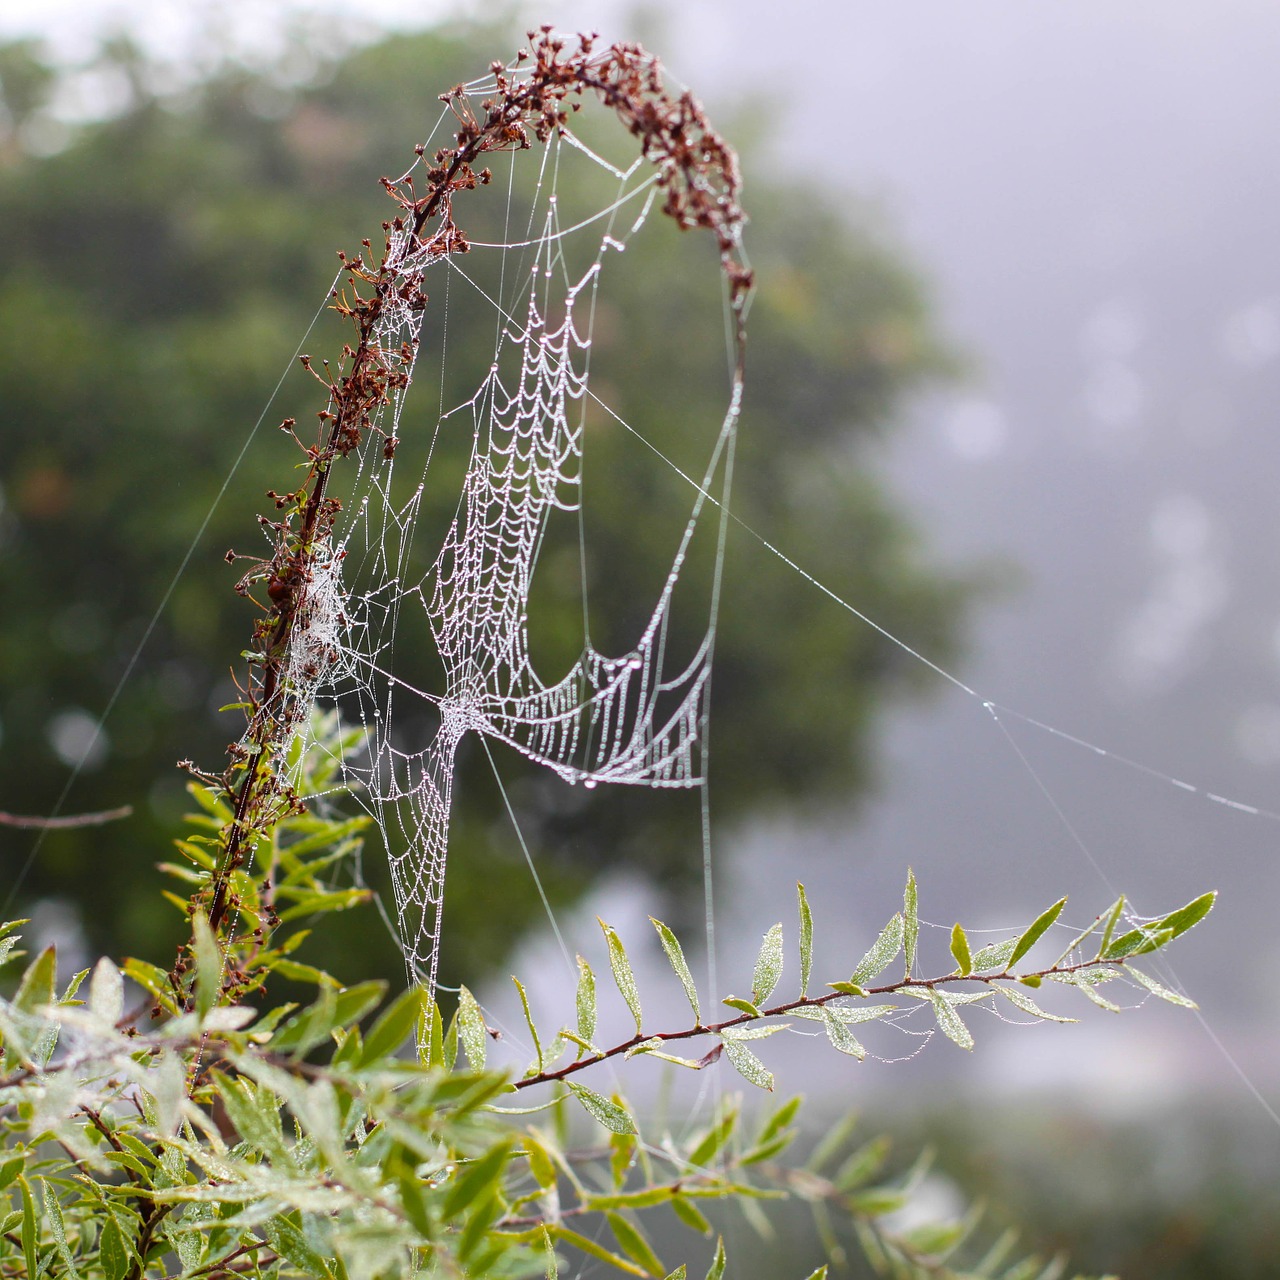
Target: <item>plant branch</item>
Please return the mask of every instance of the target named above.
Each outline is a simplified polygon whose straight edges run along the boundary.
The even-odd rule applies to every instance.
[[[717,1023],[699,1024],[676,1032],[637,1033],[626,1040],[557,1069],[540,1072],[513,1082],[513,1088],[518,1090],[567,1078],[589,1067],[626,1054],[641,1044],[654,1041],[673,1042],[708,1035],[715,1035],[767,1019],[786,1015],[801,1009],[817,1008],[850,997],[846,992],[834,991],[822,996],[812,997],[807,996],[751,1013],[745,1012]],[[912,989],[932,989],[964,983],[978,983],[993,987],[1001,983],[1043,979],[1106,967],[1124,967],[1125,958],[1097,959],[1069,965],[1056,965],[1042,970],[1019,974],[1009,972],[960,974],[955,972],[932,978],[906,978],[887,985],[865,988],[865,996],[888,996]]]

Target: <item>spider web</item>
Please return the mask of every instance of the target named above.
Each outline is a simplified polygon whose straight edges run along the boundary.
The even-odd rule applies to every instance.
[[[625,652],[602,653],[590,639],[583,554],[581,649],[566,671],[544,675],[530,645],[530,602],[542,552],[556,523],[570,523],[583,541],[583,462],[589,417],[616,417],[590,384],[594,317],[609,264],[662,215],[655,207],[661,171],[643,155],[623,168],[602,157],[563,122],[534,153],[512,152],[502,239],[474,242],[460,263],[452,224],[432,238],[392,229],[387,260],[403,288],[391,287],[374,335],[381,350],[404,352],[408,379],[390,398],[352,458],[355,473],[327,551],[316,559],[301,599],[288,661],[288,677],[300,700],[334,707],[369,731],[365,754],[345,764],[348,784],[374,816],[389,860],[398,930],[410,979],[436,990],[456,760],[468,732],[505,744],[570,784],[689,789],[703,785],[707,768],[706,736],[721,558],[741,389],[741,317],[746,299],[730,289],[728,397],[683,529],[673,529],[667,573],[646,620]],[[496,318],[495,346],[470,395],[445,409],[447,310],[433,300],[463,288]],[[429,636],[442,672],[439,689],[425,689],[404,678],[396,648]],[[681,597],[682,574],[703,525],[699,546],[715,542],[710,596],[694,604]],[[440,366],[442,408],[426,415],[408,389],[427,362]],[[677,597],[702,614],[701,635],[692,652],[671,642]],[[495,91],[493,77],[464,86],[451,105],[456,116],[473,120],[471,102]],[[432,503],[446,484],[460,495],[442,536],[432,528]],[[470,451],[459,486],[440,459],[450,443],[470,438]],[[597,205],[567,217],[563,192],[592,192]],[[415,280],[433,296],[426,308],[411,303]],[[528,172],[531,191],[518,195],[517,171]],[[715,520],[702,520],[709,499],[719,508]],[[740,221],[731,227],[735,260]],[[570,167],[590,173],[568,182]]]

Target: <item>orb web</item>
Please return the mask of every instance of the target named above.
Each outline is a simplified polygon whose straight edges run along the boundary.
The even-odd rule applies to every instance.
[[[690,97],[667,94],[654,59],[626,45],[595,55],[588,44],[558,60],[624,124],[630,163],[611,161],[574,130],[579,118],[564,111],[501,154],[512,169],[471,199],[505,203],[497,239],[466,238],[448,200],[433,233],[400,219],[390,224],[373,341],[385,364],[402,369],[345,463],[340,513],[298,591],[288,677],[298,702],[331,707],[368,730],[364,752],[344,764],[351,789],[375,818],[390,866],[396,918],[408,973],[434,993],[438,972],[450,823],[458,749],[468,733],[505,744],[569,784],[690,789],[707,778],[706,735],[723,534],[742,386],[742,341],[750,278],[742,257],[736,162]],[[703,472],[683,527],[672,529],[664,581],[628,648],[604,653],[591,640],[584,559],[581,645],[566,669],[546,671],[530,640],[531,597],[550,530],[564,521],[582,533],[584,453],[591,410],[606,424],[613,413],[592,381],[593,330],[602,285],[612,265],[650,225],[673,220],[683,230],[711,229],[720,259],[707,284],[721,296],[729,335],[725,411],[708,429]],[[536,70],[515,65],[447,94],[461,141],[493,112],[494,94],[519,102]],[[493,320],[493,353],[466,395],[449,406],[443,396],[459,375],[448,349],[475,346],[445,302],[464,290],[473,324]],[[679,588],[696,540],[712,554],[711,590],[695,603]],[[438,660],[438,688],[406,678],[402,656],[428,639]],[[701,611],[695,646],[672,644],[676,608]],[[469,438],[469,454],[459,483],[440,459]],[[445,490],[458,495],[443,531],[431,513]],[[440,411],[427,409],[426,365],[440,378]],[[388,190],[413,192],[413,169]],[[346,348],[345,377],[354,378],[358,354]]]

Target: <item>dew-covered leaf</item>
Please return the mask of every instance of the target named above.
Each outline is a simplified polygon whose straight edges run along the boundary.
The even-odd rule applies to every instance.
[[[99,1263],[102,1269],[104,1280],[123,1280],[128,1273],[132,1262],[132,1252],[127,1246],[124,1234],[114,1214],[106,1213],[99,1242]]]
[[[841,1052],[861,1061],[866,1058],[866,1050],[848,1029],[846,1023],[835,1015],[826,1005],[822,1007],[824,1029],[832,1046]]]
[[[723,1280],[727,1262],[722,1237],[717,1239],[716,1251],[710,1268],[707,1273],[706,1280]]]
[[[588,1044],[593,1042],[597,1025],[597,1002],[595,976],[590,964],[579,954],[576,958],[578,973],[578,978],[575,997],[577,1032],[580,1039]]]
[[[1183,995],[1168,988],[1149,975],[1131,965],[1127,965],[1125,972],[1158,998],[1179,1006],[1192,1009],[1198,1008],[1195,1002]]]
[[[622,943],[615,930],[601,919],[599,922],[606,939],[611,969],[617,986],[633,1017],[637,1034],[642,1034],[642,1015],[639,994],[631,966]]]
[[[918,889],[913,870],[909,869],[908,876],[904,892],[903,925],[903,944],[905,955],[905,976],[910,977],[914,969],[919,933],[918,902]]]
[[[304,1274],[314,1280],[326,1280],[334,1274],[327,1262],[307,1240],[301,1228],[291,1215],[277,1214],[267,1220],[261,1229],[272,1249]]]
[[[532,1015],[526,990],[524,986],[519,979],[513,976],[512,980],[517,989],[527,1027],[535,1049],[535,1060],[527,1073],[531,1075],[542,1072],[545,1068],[545,1058],[540,1039]]]
[[[700,1004],[696,986],[680,944],[674,932],[666,925],[655,918],[649,917],[657,932],[664,951],[672,967],[683,987],[692,1009],[696,1024],[701,1025]]]
[[[586,1087],[571,1081],[566,1081],[568,1088],[592,1117],[610,1132],[621,1134],[633,1134],[637,1132],[634,1122],[629,1115],[621,1106]]]
[[[721,1042],[726,1056],[738,1072],[749,1082],[763,1089],[772,1091],[775,1078],[759,1058],[739,1039],[722,1038]]]
[[[1027,994],[1017,987],[1006,986],[1001,984],[996,989],[1011,1003],[1020,1010],[1037,1018],[1060,1023],[1071,1023],[1079,1019],[1052,1014],[1038,1006]]]
[[[863,989],[893,962],[902,948],[904,936],[904,917],[896,913],[881,932],[876,941],[854,970],[849,981],[853,985]]]
[[[1143,925],[1111,941],[1100,953],[1100,959],[1117,959],[1132,955],[1144,954],[1159,949],[1194,926],[1208,914],[1216,900],[1216,891],[1211,891],[1200,896],[1182,907],[1160,919]]]
[[[469,1064],[473,1070],[484,1070],[487,1058],[487,1029],[482,1011],[474,996],[466,986],[462,985],[459,990],[458,1017],[459,1035]]]
[[[755,964],[752,983],[752,1003],[759,1007],[775,989],[782,973],[784,959],[783,952],[784,943],[782,923],[776,923],[765,933]]]
[[[24,1013],[32,1013],[55,1003],[56,997],[56,950],[52,945],[44,949],[28,967],[24,973],[18,991],[13,999],[13,1007]]]
[[[956,1011],[954,1005],[947,1001],[939,991],[930,987],[929,995],[939,1027],[955,1043],[963,1049],[972,1050],[974,1043],[972,1035]]]
[[[1018,938],[1010,938],[998,943],[987,944],[972,955],[973,972],[1003,971],[1007,968]]]

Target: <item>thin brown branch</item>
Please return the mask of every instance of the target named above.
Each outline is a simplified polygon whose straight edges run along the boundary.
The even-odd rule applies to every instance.
[[[578,1059],[562,1068],[541,1072],[513,1082],[513,1088],[518,1090],[566,1078],[599,1063],[624,1055],[643,1043],[657,1041],[665,1043],[718,1034],[770,1018],[785,1016],[798,1010],[818,1008],[849,997],[848,993],[833,991],[825,995],[814,997],[807,996],[753,1013],[744,1012],[718,1023],[700,1024],[674,1032],[638,1033],[606,1050]],[[1069,965],[1057,965],[1039,971],[1017,974],[1006,971],[998,973],[951,973],[932,978],[905,978],[894,983],[865,989],[866,997],[895,995],[909,989],[931,989],[963,983],[978,983],[993,987],[1000,983],[1024,982],[1106,967],[1124,967],[1126,958],[1092,960]]]

